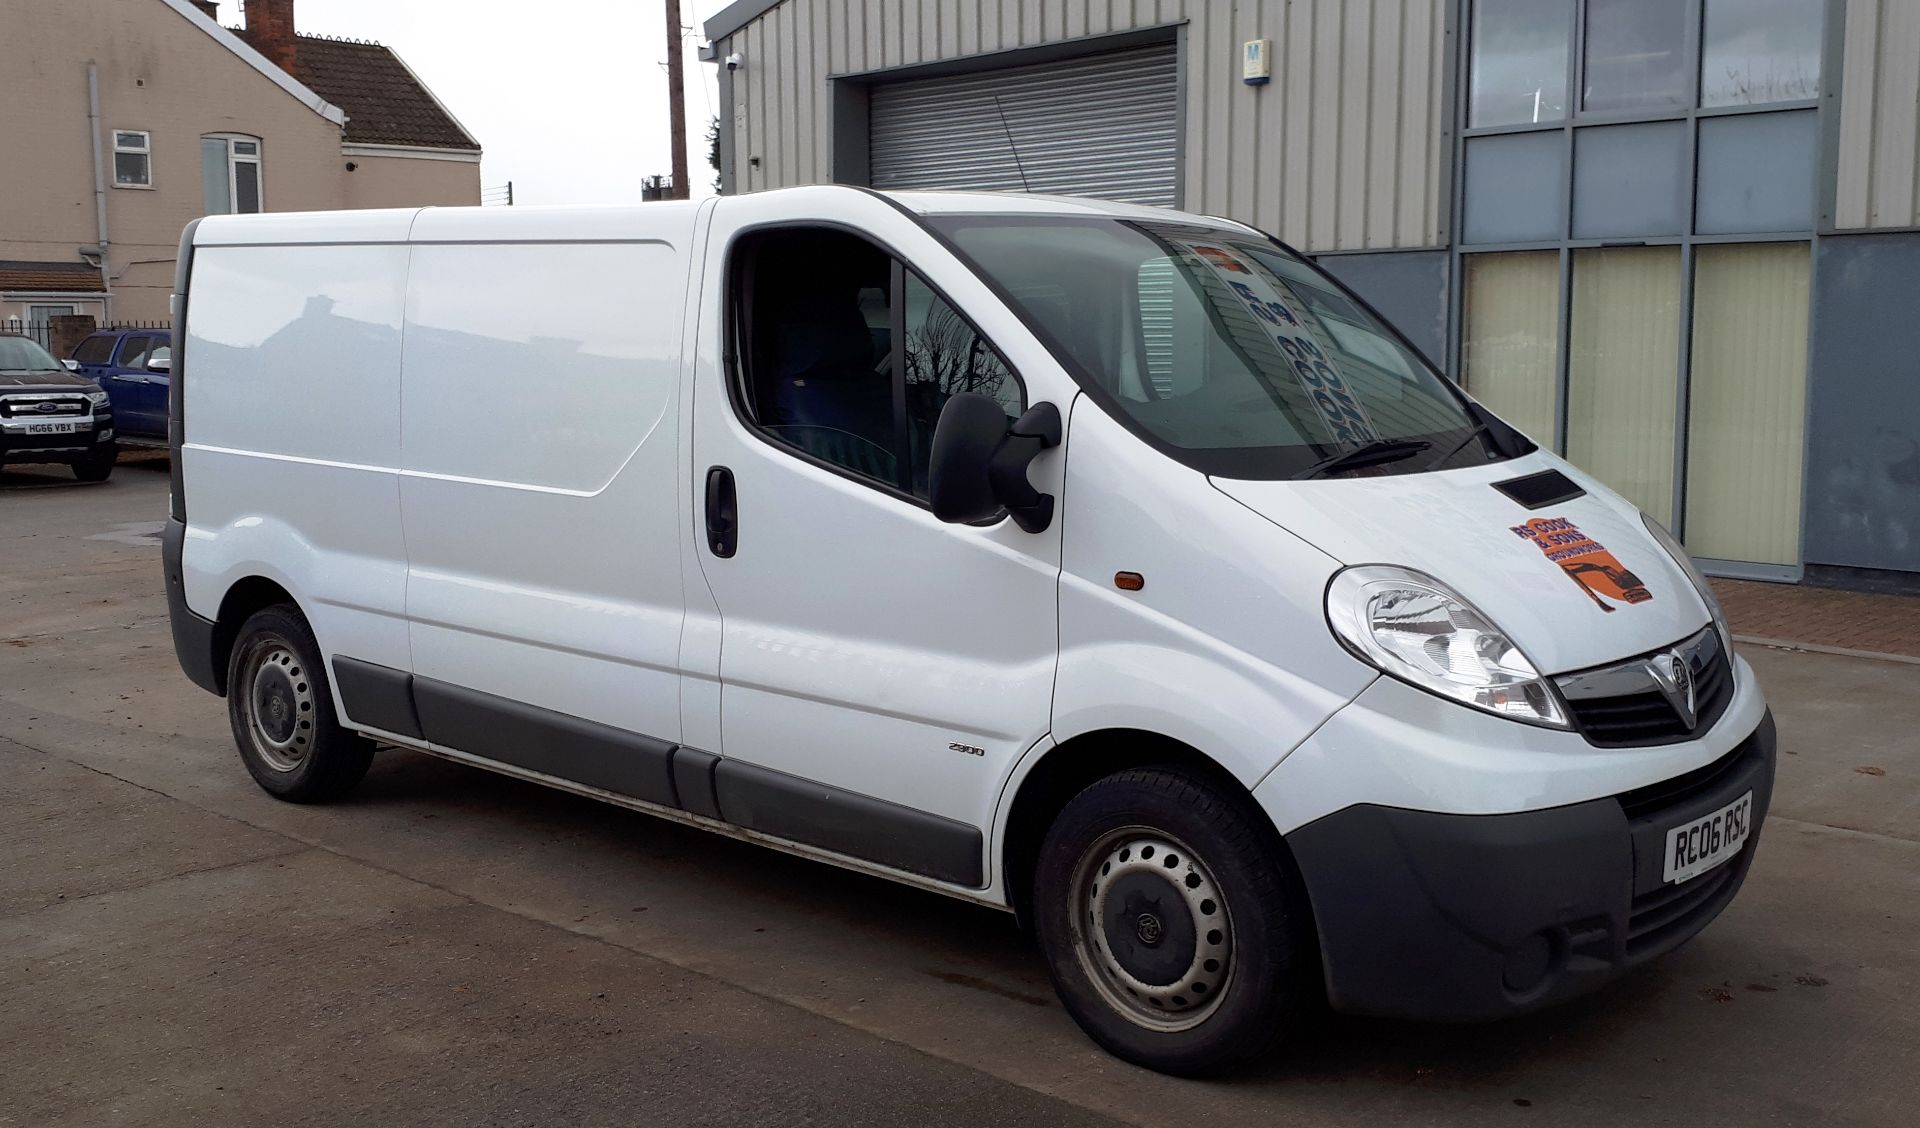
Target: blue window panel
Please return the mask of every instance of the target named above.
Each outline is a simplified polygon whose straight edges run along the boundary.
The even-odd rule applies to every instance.
[[[1583,128],[1576,131],[1572,230],[1575,238],[1635,238],[1682,234],[1687,219],[1688,187],[1686,180],[1687,130],[1684,121]]]
[[[1814,194],[1817,122],[1815,110],[1702,118],[1699,124],[1699,159],[1696,231],[1702,234],[1729,234],[1811,230],[1814,224]]]
[[[1466,142],[1464,242],[1477,244],[1545,241],[1561,238],[1566,184],[1563,131],[1547,131],[1471,138]]]

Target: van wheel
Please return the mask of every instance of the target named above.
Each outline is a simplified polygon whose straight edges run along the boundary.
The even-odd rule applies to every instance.
[[[113,445],[103,455],[96,455],[72,464],[71,469],[77,480],[84,482],[102,482],[108,479],[117,461],[117,445]]]
[[[367,772],[375,748],[370,741],[341,727],[336,716],[322,658],[311,631],[296,609],[284,603],[258,611],[243,623],[229,659],[227,695],[231,726],[245,766],[258,784],[274,797],[293,802],[322,802],[338,798],[350,791]]]
[[[1093,783],[1066,804],[1045,837],[1034,879],[1036,930],[1063,1006],[1095,1042],[1122,1059],[1162,1072],[1186,1076],[1217,1076],[1266,1053],[1310,1007],[1312,952],[1305,902],[1250,800],[1187,771],[1168,767],[1128,770]]]

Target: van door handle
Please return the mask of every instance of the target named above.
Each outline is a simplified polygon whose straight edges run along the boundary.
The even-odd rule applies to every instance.
[[[713,466],[707,472],[705,498],[705,519],[709,548],[717,558],[730,558],[736,553],[738,516],[734,478],[730,470],[723,466]]]

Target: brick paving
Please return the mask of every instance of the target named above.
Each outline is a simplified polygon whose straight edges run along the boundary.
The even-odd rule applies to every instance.
[[[1737,636],[1920,658],[1920,597],[1847,592],[1808,586],[1717,579],[1712,582]]]

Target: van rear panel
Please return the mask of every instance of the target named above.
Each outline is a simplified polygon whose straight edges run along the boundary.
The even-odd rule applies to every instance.
[[[236,583],[258,576],[285,588],[308,619],[328,661],[345,656],[398,685],[411,675],[668,740],[679,739],[679,637],[683,611],[681,548],[688,482],[678,427],[684,372],[681,349],[695,206],[640,209],[449,209],[211,217],[190,228],[191,266],[182,278],[183,334],[192,375],[181,383],[178,497],[187,519],[177,564],[187,621],[213,621]],[[396,732],[356,710],[335,680],[337,702],[347,723]]]
[[[408,247],[396,243],[225,245],[205,237],[230,234],[240,226],[207,223],[195,251],[185,334],[192,372],[184,384],[183,486],[190,498],[184,578],[188,607],[211,618],[234,582],[260,575],[296,594],[320,638],[333,648],[382,662],[405,662],[407,644],[404,621],[405,557],[398,496],[400,357]]]

